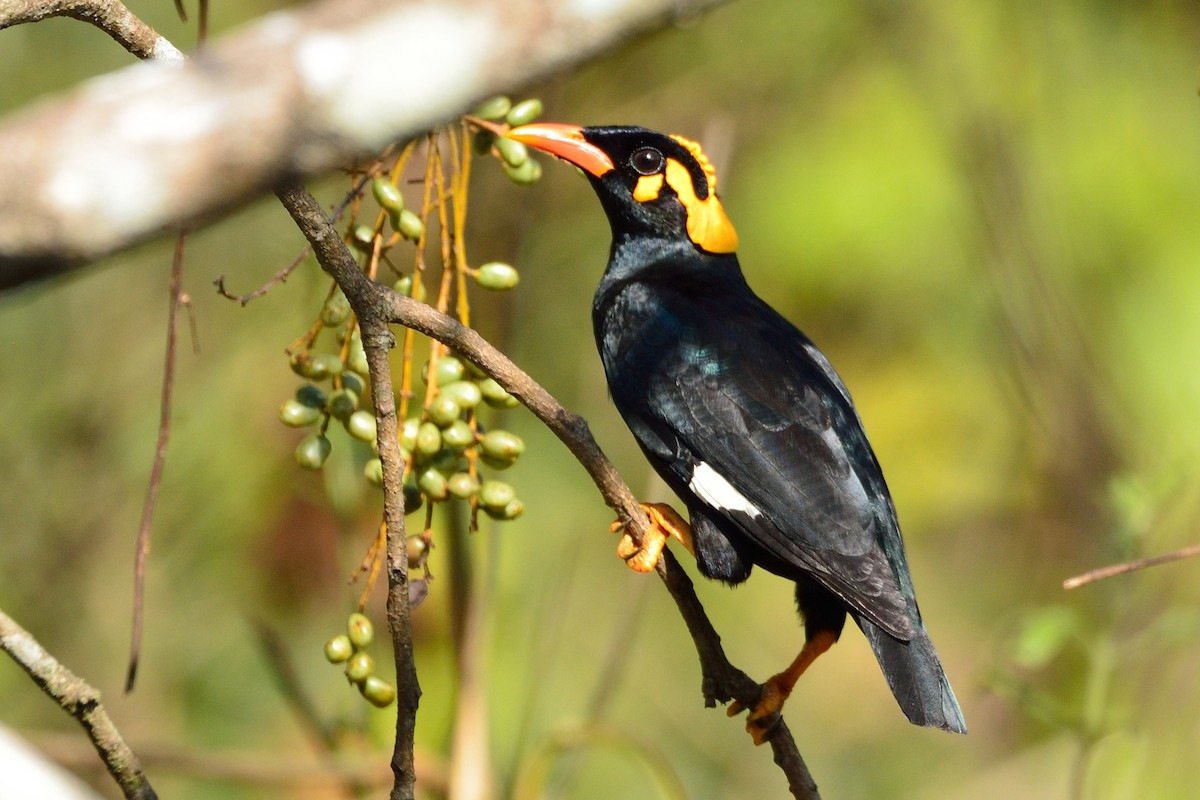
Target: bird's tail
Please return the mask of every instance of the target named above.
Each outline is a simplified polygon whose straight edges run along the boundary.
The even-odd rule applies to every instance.
[[[914,724],[938,728],[951,732],[966,733],[966,725],[956,698],[925,628],[919,624],[916,633],[910,641],[899,640],[869,621],[855,615],[855,620],[868,640],[896,699],[906,716]]]

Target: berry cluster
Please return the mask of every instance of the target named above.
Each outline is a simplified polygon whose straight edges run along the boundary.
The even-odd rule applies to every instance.
[[[333,664],[345,664],[344,673],[349,683],[357,686],[361,695],[374,706],[384,709],[394,701],[396,694],[395,687],[374,675],[374,659],[365,651],[373,640],[374,633],[372,623],[364,614],[355,612],[348,617],[347,633],[335,636],[326,642],[324,649],[326,659]]]

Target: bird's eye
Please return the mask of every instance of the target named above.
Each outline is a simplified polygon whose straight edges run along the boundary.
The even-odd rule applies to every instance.
[[[630,164],[635,171],[642,175],[650,175],[660,172],[664,163],[664,158],[661,152],[651,147],[645,147],[634,151],[630,158]]]

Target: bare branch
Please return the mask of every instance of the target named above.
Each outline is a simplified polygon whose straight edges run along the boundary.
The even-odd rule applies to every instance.
[[[1062,588],[1069,590],[1101,580],[1186,558],[1200,556],[1200,544],[1194,544],[1169,553],[1095,569],[1080,575],[1064,580]]]
[[[109,35],[137,58],[182,61],[183,54],[117,0],[0,0],[0,29],[23,23],[35,22],[51,17],[66,16],[95,25]]]
[[[82,725],[109,772],[130,800],[156,800],[157,796],[145,776],[137,757],[126,744],[102,705],[99,692],[60,663],[36,641],[32,635],[0,610],[0,648],[25,670],[42,691]]]
[[[567,4],[546,0],[403,2],[396,0],[327,0],[293,11],[275,13],[206,47],[196,58],[174,69],[142,63],[90,82],[59,99],[20,111],[0,125],[0,184],[14,189],[0,196],[0,289],[72,268],[170,229],[209,219],[293,178],[321,173],[447,120],[487,94],[520,86],[554,70],[571,67],[607,49],[622,37],[670,22],[680,14],[713,5],[717,0],[613,0],[603,3]],[[23,21],[16,8],[0,12],[0,26]]]

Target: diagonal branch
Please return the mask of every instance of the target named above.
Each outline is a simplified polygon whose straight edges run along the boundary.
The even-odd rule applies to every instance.
[[[124,741],[102,705],[99,692],[60,663],[36,641],[32,635],[0,610],[0,648],[22,667],[41,689],[82,725],[108,770],[129,800],[156,800],[157,796],[147,780],[137,757]]]

